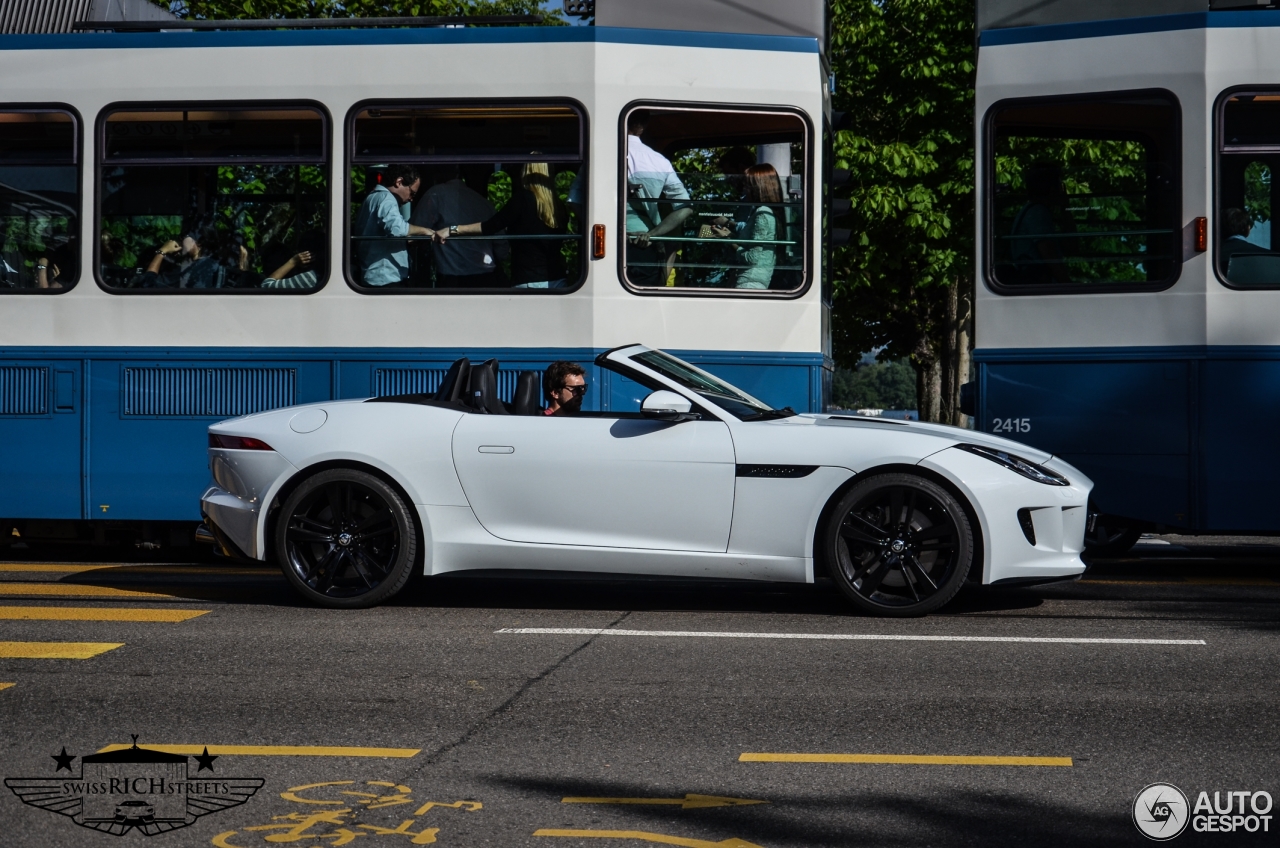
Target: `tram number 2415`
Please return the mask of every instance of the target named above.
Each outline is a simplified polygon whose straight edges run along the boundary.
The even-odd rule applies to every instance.
[[[994,418],[992,433],[1027,433],[1031,432],[1031,420],[1027,418]]]

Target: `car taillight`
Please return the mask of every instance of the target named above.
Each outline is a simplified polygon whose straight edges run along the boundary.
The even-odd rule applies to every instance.
[[[258,450],[269,451],[274,450],[269,445],[258,439],[247,437],[209,433],[209,447],[242,450]]]

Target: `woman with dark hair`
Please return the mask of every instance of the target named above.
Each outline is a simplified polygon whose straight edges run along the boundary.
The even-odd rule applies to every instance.
[[[227,268],[218,260],[218,249],[221,241],[217,230],[211,226],[202,226],[194,229],[185,236],[181,244],[171,239],[158,248],[147,269],[134,284],[146,288],[220,288],[224,286]],[[181,263],[174,272],[162,273],[166,261],[178,262],[180,258]]]
[[[726,227],[714,227],[715,234],[722,238],[737,236],[745,240],[770,242],[777,241],[781,223],[786,220],[781,207],[770,205],[783,203],[781,182],[774,167],[767,163],[747,167],[743,178],[746,200],[753,208],[745,223],[740,225],[738,233]],[[735,287],[743,289],[768,289],[777,263],[776,244],[737,244],[734,249],[738,265]]]

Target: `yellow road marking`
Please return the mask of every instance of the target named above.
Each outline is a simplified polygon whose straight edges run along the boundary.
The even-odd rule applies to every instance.
[[[685,838],[642,831],[585,830],[567,829],[540,829],[534,832],[533,836],[570,837],[589,837],[638,840],[653,843],[680,846],[684,848],[761,848],[761,846],[736,838],[732,838],[717,842]]]
[[[47,620],[94,621],[182,622],[206,614],[209,610],[158,609],[101,607],[97,608],[75,607],[33,607],[0,605],[0,620]]]
[[[393,758],[409,758],[415,756],[422,749],[366,747],[286,746],[226,745],[210,745],[206,746],[209,753],[215,755],[282,756],[374,757]],[[198,755],[204,751],[206,745],[172,745],[139,743],[140,747],[181,755]],[[99,749],[98,754],[131,748],[131,744],[112,744]]]
[[[686,794],[685,798],[620,798],[598,797],[562,797],[562,803],[595,804],[656,805],[678,805],[683,809],[694,809],[714,807],[755,805],[769,803],[768,801],[693,794]]]
[[[832,763],[939,765],[1014,766],[1035,766],[1070,767],[1074,764],[1071,757],[983,756],[888,755],[882,754],[831,754],[809,753],[742,753],[739,758],[740,762]]]
[[[130,590],[107,587],[86,585],[15,582],[17,583],[0,583],[0,595],[30,595],[76,597],[133,597],[170,598],[170,594]]]
[[[0,573],[65,573],[70,574],[127,569],[130,574],[257,575],[280,575],[279,569],[267,567],[257,568],[225,568],[193,567],[178,565],[90,564],[5,563],[0,565]]]
[[[4,682],[0,684],[0,691],[14,686],[17,684],[10,682]]]
[[[27,642],[5,641],[0,643],[0,658],[47,659],[87,659],[123,646],[124,643],[80,642]]]

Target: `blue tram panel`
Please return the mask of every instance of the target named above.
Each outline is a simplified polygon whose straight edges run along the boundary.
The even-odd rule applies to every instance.
[[[1280,512],[1275,505],[1274,482],[1280,475],[1280,437],[1275,433],[1280,418],[1280,360],[1235,360],[1211,360],[1204,363],[1201,448],[1203,465],[1205,470],[1203,494],[1206,527],[1213,529],[1240,531],[1259,530],[1280,531]]]
[[[1058,362],[1050,363],[988,363],[981,365],[981,429],[1010,437],[1063,457],[1095,480],[1095,502],[1102,511],[1176,527],[1190,527],[1193,514],[1190,501],[1191,413],[1189,386],[1191,368],[1188,362]]]
[[[83,500],[82,405],[80,399],[82,373],[80,361],[46,360],[0,361],[0,434],[4,447],[0,455],[0,514],[17,518],[80,518]]]

